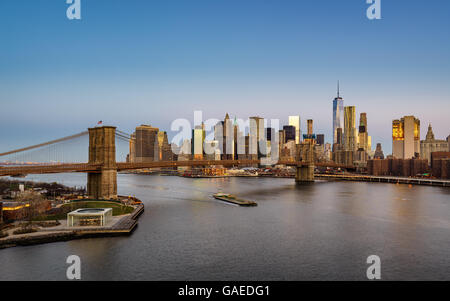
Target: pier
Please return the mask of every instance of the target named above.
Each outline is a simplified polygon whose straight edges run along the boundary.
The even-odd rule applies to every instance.
[[[450,180],[437,179],[415,178],[402,177],[384,176],[359,175],[351,174],[337,175],[327,174],[315,174],[315,179],[334,180],[355,181],[376,182],[400,184],[404,184],[423,185],[433,186],[450,187]]]
[[[20,235],[16,235],[11,237],[7,237],[0,239],[0,249],[17,246],[23,246],[47,243],[62,241],[67,241],[77,239],[100,237],[118,236],[123,235],[128,235],[132,233],[138,225],[137,220],[140,215],[144,212],[144,204],[139,204],[132,213],[122,216],[112,225],[105,227],[70,227],[60,226],[52,228],[45,228],[41,229],[37,232]]]

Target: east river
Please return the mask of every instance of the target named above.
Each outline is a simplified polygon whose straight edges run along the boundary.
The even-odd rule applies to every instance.
[[[139,225],[131,236],[87,239],[11,248],[0,250],[0,280],[66,280],[66,257],[77,254],[81,259],[81,276],[83,280],[366,280],[367,256],[376,255],[381,258],[381,279],[386,280],[450,280],[450,188],[400,185],[380,183],[318,181],[311,185],[296,185],[293,179],[247,178],[194,179],[168,176],[120,174],[118,178],[118,190],[120,195],[135,195],[145,203],[145,211],[139,220]],[[56,181],[69,186],[86,186],[86,174],[28,176],[28,179],[51,182]],[[258,207],[241,207],[217,201],[210,195],[220,191],[258,202]]]

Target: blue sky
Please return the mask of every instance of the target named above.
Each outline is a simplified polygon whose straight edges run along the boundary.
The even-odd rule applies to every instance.
[[[193,110],[202,110],[204,118],[223,118],[226,111],[241,118],[256,115],[268,118],[278,118],[287,123],[288,115],[301,115],[303,130],[309,117],[315,120],[315,133],[324,133],[327,141],[331,141],[332,113],[332,100],[336,93],[336,80],[341,80],[341,93],[347,105],[355,105],[358,113],[367,112],[369,133],[374,144],[381,141],[386,154],[391,152],[391,119],[413,114],[422,121],[421,133],[424,138],[428,124],[432,123],[436,137],[443,138],[450,134],[450,0],[381,0],[382,20],[367,20],[365,0],[148,0],[82,0],[82,20],[67,20],[65,0],[0,0],[0,6],[0,151],[45,141],[85,130],[100,120],[130,133],[140,123],[151,124],[169,132],[171,122],[177,118],[193,119]]]

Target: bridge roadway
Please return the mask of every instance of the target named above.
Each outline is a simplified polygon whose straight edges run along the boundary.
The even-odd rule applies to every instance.
[[[31,174],[64,173],[75,172],[87,172],[91,173],[100,172],[102,169],[102,164],[74,163],[68,164],[53,164],[31,165],[9,167],[0,167],[0,176],[11,176]],[[151,168],[163,168],[189,166],[210,166],[214,165],[231,166],[244,166],[260,164],[260,160],[222,160],[218,161],[212,160],[188,160],[186,161],[157,161],[142,163],[128,163],[120,162],[116,163],[117,171]],[[354,169],[354,166],[348,166],[331,162],[325,163],[314,163],[315,166],[329,167],[349,169]],[[300,167],[301,166],[307,166],[308,163],[297,161],[279,161],[276,165],[283,165]]]

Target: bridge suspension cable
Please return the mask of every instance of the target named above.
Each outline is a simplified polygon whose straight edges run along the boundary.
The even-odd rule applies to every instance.
[[[14,150],[2,153],[0,153],[0,157],[8,155],[26,151],[57,143],[77,138],[88,134],[88,130],[83,132],[69,136],[39,144],[27,147]]]
[[[127,133],[116,129],[116,137],[120,139],[125,140],[128,142],[131,140],[135,139],[133,138],[132,138],[130,134]]]

